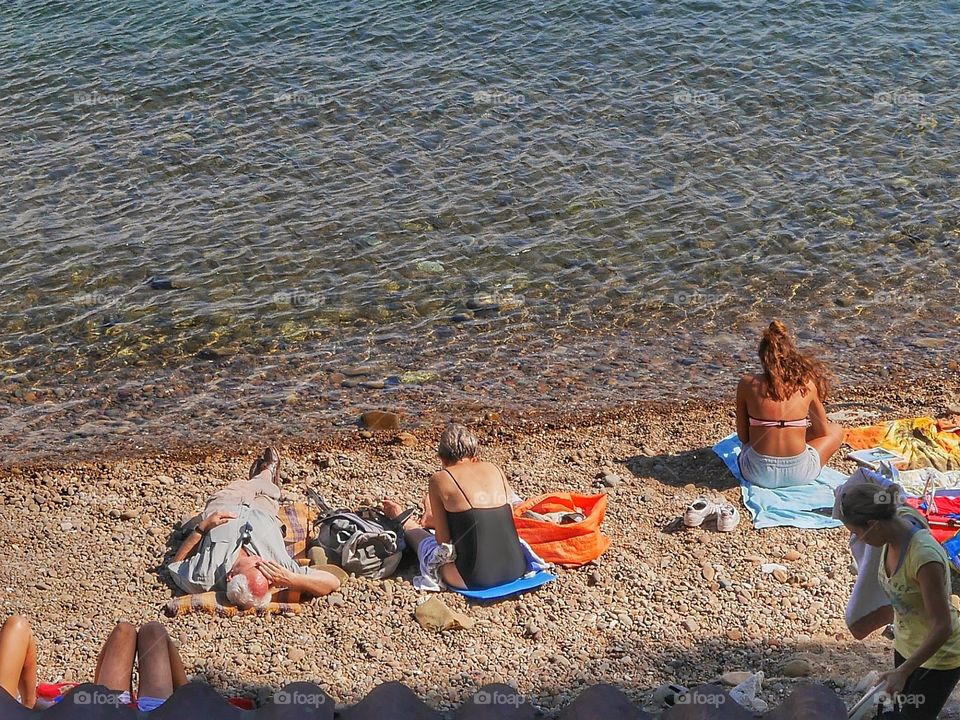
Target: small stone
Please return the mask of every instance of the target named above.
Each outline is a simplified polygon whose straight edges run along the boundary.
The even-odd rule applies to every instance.
[[[532,620],[526,622],[524,628],[524,632],[526,636],[532,638],[536,638],[540,633],[540,631],[536,624]]]
[[[786,677],[791,678],[807,677],[813,674],[813,665],[807,660],[800,657],[796,657],[787,661],[783,666],[781,670],[781,674]]]
[[[740,642],[743,638],[743,633],[738,629],[731,629],[726,632],[726,636],[730,641],[735,642]],[[733,684],[740,684],[738,682]]]
[[[604,475],[601,479],[601,484],[605,487],[611,488],[615,488],[619,486],[621,480],[618,476],[614,474],[609,473]]]
[[[705,565],[702,569],[702,573],[705,580],[709,582],[713,581],[715,576],[715,571],[713,567],[709,565]]]
[[[345,605],[345,600],[343,595],[339,593],[332,593],[326,596],[326,600],[329,605],[333,607],[337,607]]]
[[[683,620],[684,627],[691,633],[697,633],[699,629],[699,625],[697,621],[693,618],[687,618]]]
[[[763,557],[754,554],[750,554],[745,556],[745,560],[752,563],[756,565],[763,565],[767,562]]]
[[[73,525],[70,521],[65,521],[60,523],[60,528],[62,532],[66,532],[73,529]]]
[[[453,611],[441,600],[437,597],[431,597],[416,607],[415,614],[416,621],[426,630],[441,631],[473,628],[476,621],[463,613]]]
[[[395,442],[403,446],[410,447],[416,446],[418,443],[418,438],[414,434],[407,432],[401,432],[396,437]]]
[[[782,583],[786,583],[788,581],[789,577],[788,573],[782,570],[778,569],[773,571],[773,577]]]
[[[287,653],[288,659],[292,662],[298,663],[303,660],[306,656],[305,650],[299,647],[289,647]]]
[[[588,576],[588,584],[594,586],[598,585],[602,583],[602,577],[598,570],[592,570]]]
[[[373,437],[373,433],[371,431],[367,430],[361,430],[359,433],[360,438],[363,439],[370,439]]]
[[[801,553],[795,549],[789,549],[784,555],[784,561],[792,562],[800,559]]]
[[[120,512],[120,519],[127,521],[137,518],[139,515],[139,511],[132,509],[126,509]]]

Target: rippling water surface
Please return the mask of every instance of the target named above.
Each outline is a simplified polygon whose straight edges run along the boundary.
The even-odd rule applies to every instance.
[[[0,7],[0,409],[4,459],[275,434],[311,436],[367,407],[402,406],[415,414],[435,405],[589,406],[636,398],[718,396],[752,363],[757,331],[774,315],[788,320],[846,379],[928,372],[957,356],[960,104],[960,5],[953,2],[584,2],[506,3],[106,0],[83,3],[7,0]]]

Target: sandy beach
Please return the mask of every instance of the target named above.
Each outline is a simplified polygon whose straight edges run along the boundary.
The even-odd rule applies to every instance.
[[[180,644],[189,673],[225,693],[264,697],[288,681],[317,681],[338,703],[353,704],[382,681],[401,680],[435,708],[455,706],[488,681],[508,682],[549,715],[591,684],[610,682],[653,710],[649,693],[663,681],[693,686],[729,671],[763,670],[769,679],[762,696],[773,708],[798,680],[784,677],[784,664],[799,657],[809,662],[809,677],[835,688],[849,703],[866,671],[890,665],[890,642],[880,637],[857,643],[848,635],[841,616],[852,582],[844,530],[809,531],[784,528],[755,531],[746,518],[733,534],[669,528],[687,504],[699,496],[723,497],[741,507],[738,487],[709,447],[733,428],[733,406],[690,402],[680,404],[628,406],[573,418],[475,412],[462,415],[481,435],[484,456],[503,465],[517,490],[526,497],[557,489],[598,492],[602,475],[616,474],[605,526],[613,546],[594,566],[559,571],[560,580],[532,594],[490,606],[469,605],[459,596],[444,594],[444,602],[477,620],[474,629],[437,635],[421,629],[412,616],[420,595],[409,583],[415,569],[409,560],[389,582],[350,580],[339,593],[307,605],[299,617],[223,619],[200,614],[170,620],[161,611],[172,592],[157,571],[174,527],[201,507],[207,492],[245,472],[256,448],[112,459],[65,466],[15,467],[4,470],[0,580],[5,589],[3,614],[24,613],[35,623],[41,681],[91,679],[98,648],[117,619],[141,622],[160,618]],[[439,428],[416,429],[414,446],[397,443],[393,432],[331,434],[313,443],[282,447],[285,494],[299,500],[308,486],[346,506],[391,496],[415,504],[435,463],[434,450]],[[857,424],[899,416],[942,413],[960,397],[960,382],[955,376],[895,387],[843,389],[827,409]],[[759,562],[782,562],[790,568],[785,581],[760,573]],[[847,460],[832,463],[848,471]],[[943,717],[957,717],[956,705]]]

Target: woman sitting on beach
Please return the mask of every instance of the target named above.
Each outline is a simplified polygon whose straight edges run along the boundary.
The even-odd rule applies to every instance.
[[[823,404],[829,391],[828,372],[823,364],[808,357],[798,351],[786,327],[782,322],[773,321],[763,335],[758,350],[763,373],[744,376],[738,385],[736,398],[737,420],[737,434],[744,446],[739,458],[740,471],[746,480],[762,487],[777,488],[810,483],[818,477],[822,468],[839,448],[843,439],[843,427],[827,420]]]
[[[419,586],[425,589],[440,589],[443,585],[463,589],[487,589],[517,580],[531,570],[545,566],[519,538],[514,524],[511,501],[515,496],[499,466],[478,459],[478,440],[466,427],[450,423],[442,434],[438,448],[442,469],[429,479],[429,495],[424,502],[425,514],[420,524],[411,518],[403,524],[408,544],[417,552],[420,562]],[[397,502],[384,501],[384,512],[391,517],[398,517],[403,509]]]
[[[893,714],[884,714],[882,718],[908,718],[912,720],[932,720],[937,717],[960,678],[960,616],[950,602],[951,572],[946,552],[932,535],[920,514],[899,502],[899,488],[895,485],[884,488],[871,483],[862,483],[845,492],[840,499],[842,519],[847,529],[868,545],[882,548],[878,578],[893,607],[894,625],[894,669],[882,675],[886,692],[893,698],[900,697]]]
[[[117,695],[117,704],[125,705],[130,703],[133,690],[133,675],[135,663],[139,663],[139,693],[137,699],[138,710],[147,712],[159,706],[179,687],[187,682],[185,670],[177,649],[163,626],[156,622],[147,623],[138,629],[129,623],[119,622],[106,640],[98,658],[93,683],[107,688]],[[7,620],[0,631],[0,687],[28,708],[33,708],[37,699],[37,666],[36,643],[29,622],[23,616],[13,616]]]

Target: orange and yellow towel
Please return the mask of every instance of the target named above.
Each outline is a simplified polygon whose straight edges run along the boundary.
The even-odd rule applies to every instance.
[[[876,425],[846,430],[845,442],[856,450],[879,446],[896,452],[906,457],[909,462],[909,468],[933,467],[941,471],[960,470],[960,433],[944,429],[935,419],[927,417],[894,420]]]

